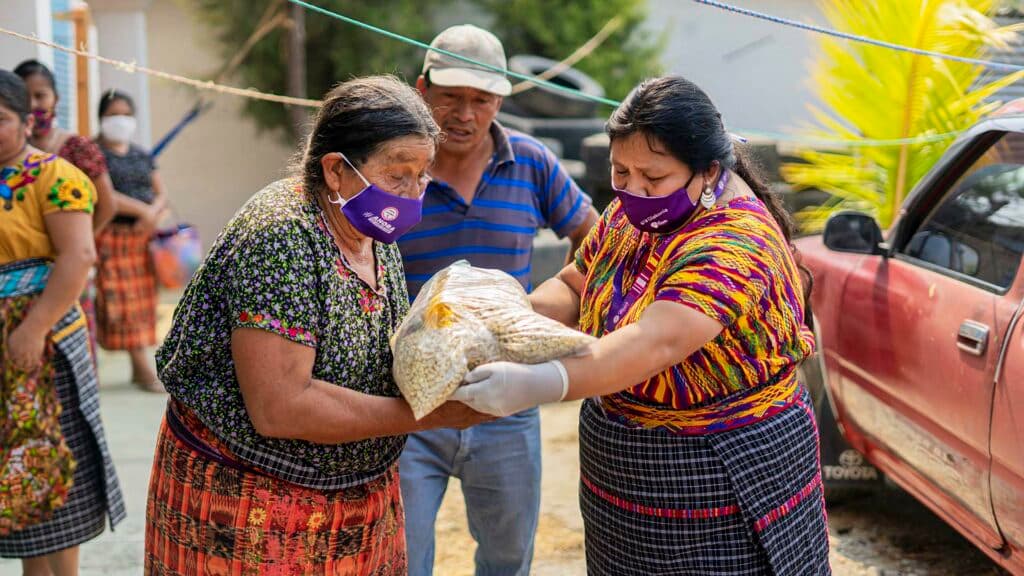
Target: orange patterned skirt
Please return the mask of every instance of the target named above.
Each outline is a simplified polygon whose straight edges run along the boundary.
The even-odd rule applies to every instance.
[[[170,429],[166,416],[160,430],[150,483],[147,508],[145,546],[145,575],[296,575],[394,576],[407,574],[404,520],[396,463],[386,474],[363,485],[334,492],[323,492],[284,482],[251,470],[219,462],[190,447]],[[229,454],[191,414],[181,418],[190,432],[221,454]]]
[[[149,250],[149,237],[135,233],[130,225],[113,223],[101,232],[97,240],[98,266],[96,280],[96,334],[99,345],[108,350],[127,350],[154,346],[156,342],[156,319],[157,297],[155,269]]]

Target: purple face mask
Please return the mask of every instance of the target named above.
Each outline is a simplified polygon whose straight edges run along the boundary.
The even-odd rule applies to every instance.
[[[33,132],[38,135],[44,136],[51,131],[55,117],[55,111],[38,108],[36,108],[31,111],[35,121],[33,128]]]
[[[724,191],[729,177],[729,172],[723,169],[720,177],[713,191],[709,188],[702,192],[699,205],[691,201],[687,189],[696,174],[695,172],[684,186],[665,196],[640,196],[612,186],[613,191],[620,200],[631,224],[643,232],[662,233],[674,231],[687,221],[700,205],[707,209],[712,208]]]
[[[368,181],[349,161],[342,153],[342,158],[367,186],[347,201],[339,196],[335,199],[328,198],[330,203],[341,206],[342,213],[359,232],[381,242],[392,244],[410,229],[420,222],[422,211],[422,195],[415,199],[407,198],[386,192]]]

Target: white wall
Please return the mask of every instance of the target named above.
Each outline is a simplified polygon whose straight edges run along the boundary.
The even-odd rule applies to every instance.
[[[77,58],[63,51],[54,50],[52,70],[56,78],[57,93],[62,97],[57,101],[56,114],[56,119],[59,126],[68,130],[77,130],[79,126],[78,122],[77,87]],[[54,17],[51,21],[52,34],[54,43],[63,46],[71,47],[76,45],[75,30],[74,22],[66,18],[73,3],[69,0],[50,0],[50,7]]]
[[[98,132],[99,121],[97,116],[98,108],[98,104],[102,93],[101,78],[101,68],[105,66],[94,60],[89,60],[88,64],[89,90],[89,101],[88,108],[90,115],[90,125],[94,134]],[[98,31],[95,24],[89,26],[87,40],[88,46],[96,48],[96,51],[102,54],[99,50],[99,38]]]
[[[50,7],[50,0],[0,0],[0,26],[19,33],[33,35],[46,40],[52,40],[52,15]],[[34,58],[51,67],[53,63],[53,49],[5,35],[0,35],[0,68],[10,70],[23,60]]]
[[[117,4],[108,7],[106,2],[92,1],[90,5],[97,33],[99,53],[106,57],[143,66],[149,66],[146,24],[146,9],[149,1]],[[99,83],[101,91],[116,89],[129,94],[135,102],[138,121],[138,130],[135,140],[144,146],[149,146],[152,141],[150,114],[149,80],[147,76],[122,70],[109,65],[102,65],[99,69]]]
[[[285,174],[295,147],[283,144],[277,134],[259,133],[252,121],[242,113],[243,99],[234,96],[206,94],[214,101],[214,107],[180,133],[157,160],[171,203],[182,218],[199,226],[204,243],[208,248],[226,223],[250,196]],[[160,0],[153,3],[147,13],[150,65],[157,69],[196,78],[210,78],[225,62],[211,31],[180,7],[186,3]],[[155,79],[150,85],[150,96],[154,142],[170,130],[195,103],[196,91],[188,87]],[[244,87],[241,79],[229,78],[225,83]]]
[[[815,100],[808,78],[808,70],[816,50],[818,36],[812,33],[731,13],[685,0],[648,0],[648,26],[653,32],[669,31],[663,61],[667,72],[682,74],[706,90],[718,107],[731,130],[750,129],[784,131],[811,121],[806,104]],[[731,4],[804,22],[824,24],[824,18],[813,0],[730,0]]]

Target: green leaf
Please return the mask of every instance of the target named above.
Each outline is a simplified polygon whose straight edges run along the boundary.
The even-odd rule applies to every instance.
[[[575,67],[601,82],[610,98],[622,99],[641,79],[661,73],[660,56],[667,38],[640,29],[646,20],[645,0],[567,0],[558,3],[555,14],[547,0],[316,0],[318,6],[427,43],[440,30],[430,15],[471,8],[465,20],[488,28],[502,40],[509,56],[526,52],[562,61],[618,14],[625,23]],[[358,75],[394,73],[412,84],[418,78],[424,55],[421,49],[313,12],[306,12],[307,97],[319,98],[338,82]],[[197,63],[193,75],[211,77],[236,54],[256,28],[261,17],[274,0],[176,0],[183,5],[192,8],[197,23],[211,29],[220,46],[223,61]],[[229,83],[275,93],[286,93],[287,71],[287,36],[285,27],[279,27],[257,42]],[[292,125],[285,107],[275,103],[249,100],[244,107],[262,129],[279,131],[290,142]],[[287,10],[291,3],[281,2],[276,10]],[[608,114],[606,107],[598,113]]]
[[[1000,105],[989,100],[1001,89],[1024,78],[1024,71],[995,77],[979,66],[917,55],[826,37],[819,40],[820,50],[810,69],[821,105],[808,106],[816,125],[803,130],[809,138],[848,140],[883,140],[930,136],[962,131]],[[796,189],[819,189],[834,197],[823,206],[803,210],[795,216],[805,232],[818,230],[833,211],[854,207],[877,216],[884,228],[891,224],[903,199],[953,142],[952,137],[936,142],[923,142],[893,146],[870,146],[827,151],[799,150],[796,155],[803,161],[782,165],[782,177]],[[830,26],[844,31],[926,50],[973,58],[988,58],[991,50],[1006,48],[1024,27],[1019,25],[1000,27],[986,15],[996,8],[994,0],[891,0],[865,3],[860,0],[819,0],[819,5]]]

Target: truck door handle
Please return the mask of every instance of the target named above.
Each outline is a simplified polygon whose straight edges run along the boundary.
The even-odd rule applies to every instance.
[[[965,320],[960,326],[958,331],[956,344],[959,349],[970,354],[978,356],[982,356],[986,350],[990,329],[988,326],[971,320]]]

